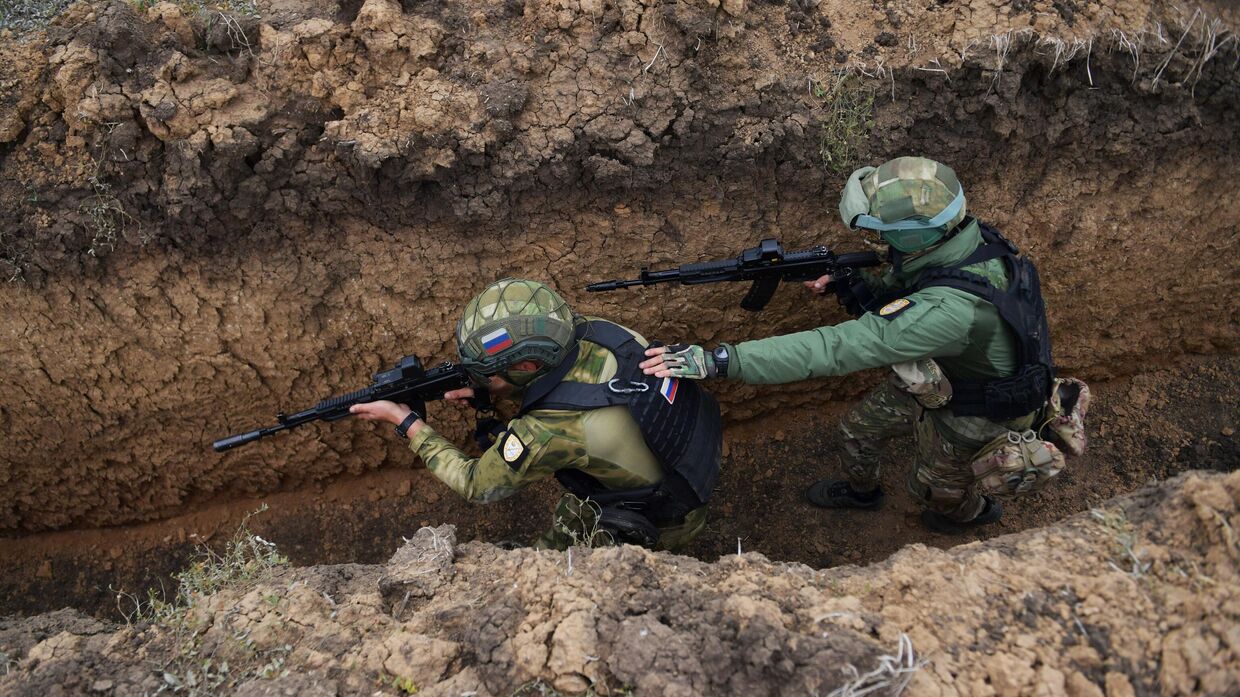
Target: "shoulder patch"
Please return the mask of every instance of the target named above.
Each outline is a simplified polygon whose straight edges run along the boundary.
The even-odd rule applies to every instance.
[[[878,310],[878,315],[887,319],[892,319],[907,309],[915,305],[915,302],[907,298],[901,298],[888,303]]]
[[[522,462],[528,453],[528,448],[518,435],[510,430],[506,435],[502,444],[501,454],[503,459],[513,471],[519,471]]]

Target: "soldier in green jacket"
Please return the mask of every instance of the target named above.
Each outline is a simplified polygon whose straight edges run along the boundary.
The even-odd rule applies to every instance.
[[[966,214],[964,192],[951,168],[924,158],[904,157],[853,172],[839,206],[845,225],[875,234],[890,248],[891,267],[884,275],[870,274],[853,292],[863,313],[852,321],[787,335],[720,346],[709,352],[694,344],[650,349],[643,367],[649,375],[691,378],[726,377],[752,384],[783,383],[886,366],[893,368],[887,379],[844,417],[840,426],[845,441],[842,457],[846,478],[816,482],[807,492],[811,502],[823,507],[875,509],[885,500],[879,484],[879,446],[890,438],[913,431],[916,441],[915,467],[908,480],[910,493],[925,506],[921,521],[933,531],[954,534],[1000,519],[1001,505],[981,482],[998,480],[977,469],[979,452],[1010,434],[1030,434],[1049,395],[1053,377],[1049,340],[1036,269],[994,230]],[[821,293],[833,279],[825,276],[806,285]]]
[[[534,281],[509,279],[493,283],[467,305],[456,332],[462,365],[493,395],[520,398],[520,412],[480,457],[469,456],[425,423],[425,405],[403,405],[385,401],[356,405],[350,411],[363,419],[391,422],[432,474],[466,499],[485,503],[505,498],[530,483],[555,476],[568,490],[556,510],[553,527],[535,545],[562,549],[572,544],[628,542],[671,551],[683,548],[705,527],[707,500],[717,478],[721,454],[721,427],[718,406],[710,395],[689,380],[647,378],[639,366],[649,342],[635,332],[602,320],[577,316],[553,289]],[[444,398],[462,404],[475,393],[472,387],[446,393]]]

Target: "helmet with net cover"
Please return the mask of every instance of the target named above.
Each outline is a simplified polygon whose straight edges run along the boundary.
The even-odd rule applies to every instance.
[[[966,202],[962,186],[951,168],[930,159],[918,157],[899,157],[876,167],[864,167],[853,172],[844,189],[840,204],[841,219],[852,229],[864,228],[874,230],[895,249],[907,253],[921,251],[939,242],[965,218]]]
[[[491,284],[467,304],[456,331],[458,350],[462,366],[478,378],[507,373],[512,365],[525,360],[536,360],[542,367],[531,378],[549,371],[563,361],[575,343],[575,317],[563,297],[541,282],[519,279],[505,279]]]

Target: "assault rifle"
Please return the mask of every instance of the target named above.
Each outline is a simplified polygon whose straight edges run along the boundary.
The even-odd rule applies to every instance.
[[[441,399],[446,391],[471,386],[475,389],[475,396],[468,401],[480,412],[492,410],[488,392],[473,383],[463,367],[447,362],[427,371],[416,356],[409,355],[400,359],[395,367],[375,374],[371,385],[360,390],[323,400],[313,407],[290,415],[281,412],[276,415],[277,425],[227,437],[213,442],[214,451],[221,452],[314,421],[335,421],[350,415],[349,408],[355,404],[384,400],[413,405],[420,405],[427,401]]]
[[[803,251],[785,252],[781,243],[775,239],[764,239],[755,247],[745,249],[736,258],[681,265],[673,269],[653,271],[643,267],[637,279],[605,281],[591,284],[586,287],[587,292],[606,292],[634,286],[644,286],[677,281],[685,286],[730,281],[752,281],[752,285],[740,303],[742,308],[752,311],[760,311],[768,304],[780,282],[814,280],[825,274],[832,274],[834,288],[845,303],[843,294],[851,288],[856,280],[856,269],[876,266],[882,262],[875,252],[861,252],[838,255],[824,246],[817,246]]]

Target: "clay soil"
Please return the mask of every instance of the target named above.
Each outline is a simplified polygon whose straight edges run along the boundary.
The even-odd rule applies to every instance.
[[[0,534],[14,536],[162,520],[211,504],[336,483],[364,473],[407,466],[401,445],[357,423],[304,431],[223,455],[209,452],[208,442],[364,384],[372,373],[411,352],[432,362],[451,357],[455,315],[482,283],[510,274],[554,282],[579,311],[615,319],[660,339],[741,340],[841,321],[841,312],[787,287],[760,316],[736,308],[742,287],[679,288],[599,295],[583,293],[584,283],[654,265],[729,255],[770,235],[794,249],[820,243],[856,250],[832,211],[850,167],[916,151],[950,162],[967,185],[970,210],[998,226],[1036,259],[1044,276],[1058,361],[1062,369],[1092,380],[1135,374],[1184,355],[1234,353],[1240,339],[1240,199],[1219,192],[1240,176],[1237,10],[1228,2],[1186,12],[1178,4],[1137,0],[919,3],[569,2],[259,2],[257,17],[238,1],[216,9],[166,3],[145,9],[114,0],[73,5],[42,31],[0,39],[0,264],[10,282],[0,287],[0,430]],[[859,396],[873,376],[772,388],[718,386],[731,425]],[[436,424],[463,442],[465,414],[435,407]]]

